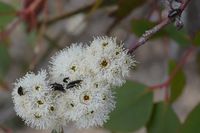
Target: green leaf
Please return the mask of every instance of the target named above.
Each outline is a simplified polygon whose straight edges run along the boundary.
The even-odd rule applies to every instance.
[[[145,31],[151,28],[156,24],[154,23],[144,19],[135,19],[133,20],[132,21],[132,30],[135,34],[136,35],[139,37],[140,35],[141,37],[143,33],[144,34]]]
[[[116,13],[116,16],[120,19],[126,17],[131,11],[140,6],[144,4],[146,0],[118,0],[118,7],[119,7]]]
[[[193,44],[197,46],[200,46],[200,32],[198,32],[195,36],[193,40]]]
[[[160,103],[156,103],[154,106],[153,112],[152,113],[152,117],[147,126],[148,133],[177,133],[178,129],[180,126],[180,122],[177,116],[173,110],[168,104],[161,102]]]
[[[9,52],[8,54],[8,50],[1,42],[0,44],[0,79],[2,79],[4,77],[8,70],[11,62]]]
[[[154,22],[148,21],[150,20],[142,19],[133,19],[132,22],[132,30],[135,34],[135,35],[139,37],[142,36],[145,32],[146,31],[150,29],[156,25],[156,23]],[[162,30],[160,31],[153,36],[153,38],[157,38],[162,36],[167,34]]]
[[[146,124],[150,117],[153,105],[153,96],[152,92],[149,91],[146,86],[138,83],[130,82],[132,81],[127,81],[127,83],[122,87],[117,89],[116,93],[117,99],[117,103],[116,108],[110,115],[110,120],[106,123],[105,127],[113,131],[120,131],[125,132],[134,131],[140,128]]]
[[[199,118],[200,114],[200,103],[199,105],[195,107],[195,108],[189,115],[184,123],[181,127],[181,129],[180,133],[200,133],[200,125],[199,127],[200,120],[200,116]]]
[[[174,102],[182,93],[186,83],[186,78],[182,68],[180,68],[172,80],[170,86],[170,102]],[[170,60],[169,63],[169,74],[173,72],[172,71],[176,68],[177,65],[175,61],[174,60]]]
[[[167,34],[168,32],[168,36],[170,37],[175,41],[181,46],[186,46],[190,44],[189,38],[184,30],[177,30],[177,28],[171,25],[170,25],[165,28],[164,29]]]
[[[16,17],[16,13],[15,9],[11,6],[3,2],[0,2],[0,31],[5,28],[6,25],[10,22]]]

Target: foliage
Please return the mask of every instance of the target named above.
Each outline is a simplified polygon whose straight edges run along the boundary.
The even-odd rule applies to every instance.
[[[180,130],[181,133],[187,133],[200,132],[200,128],[199,124],[200,120],[199,118],[200,112],[200,105],[199,103],[189,115],[183,124]]]
[[[3,79],[9,69],[10,63],[11,63],[10,56],[8,52],[8,50],[6,46],[4,45],[6,44],[0,43],[0,79]]]
[[[140,128],[148,122],[152,110],[153,104],[153,96],[152,92],[150,92],[146,86],[138,83],[134,83],[130,81],[129,81],[122,87],[117,89],[117,102],[116,109],[111,113],[110,118],[110,119],[106,125],[106,127],[114,131],[123,131],[121,132],[130,131],[134,131]]]
[[[167,103],[161,102],[159,103],[154,104],[154,107],[152,116],[147,126],[148,133],[177,133],[178,130],[180,125],[180,122],[177,116],[171,107]]]
[[[146,128],[148,133],[196,133],[200,132],[200,126],[197,125],[200,123],[200,107],[199,103],[190,113],[182,124],[172,106],[184,92],[185,86],[188,81],[184,71],[183,66],[171,77],[173,72],[177,68],[180,59],[178,57],[177,61],[170,59],[167,60],[167,69],[165,70],[171,80],[166,86],[159,88],[152,88],[142,83],[129,81],[124,85],[116,90],[117,101],[116,108],[110,115],[110,120],[106,123],[104,127],[114,132],[132,132],[144,127]],[[130,24],[131,28],[131,34],[133,34],[139,38],[141,36],[149,29],[160,23],[160,20],[153,21],[145,16],[151,11],[141,12],[142,15],[136,18],[131,16],[134,11],[141,7],[145,7],[150,5],[148,0],[102,0],[101,6],[93,8],[97,11],[99,7],[103,9],[110,6],[117,6],[116,10],[112,11],[110,16],[117,20],[116,26],[125,18],[130,16],[131,18]],[[0,87],[3,86],[2,83],[7,75],[12,62],[16,62],[11,57],[9,46],[10,46],[12,41],[6,41],[10,39],[10,35],[4,36],[10,24],[12,28],[12,22],[20,16],[14,7],[4,2],[0,2],[0,52]],[[57,43],[63,41],[58,37],[52,38],[48,36],[47,31],[49,25],[44,23],[44,25],[39,27],[35,26],[30,32],[24,31],[27,36],[25,44],[33,44],[29,47],[34,51],[38,52],[38,41],[43,39],[54,43],[48,43],[47,51],[39,55],[31,61],[23,62],[25,64],[24,71],[29,70],[28,66],[36,65],[38,66],[37,62],[42,62],[53,52],[60,47]],[[193,44],[196,50],[200,48],[200,32],[197,32],[192,36],[187,33],[185,29],[178,30],[174,25],[170,24],[163,28],[150,39],[160,39],[166,38],[175,42],[180,49],[189,48]],[[169,89],[169,100],[164,98],[159,102],[154,103],[154,89]],[[200,53],[199,51],[193,56],[196,56],[196,67],[200,74]],[[67,18],[63,14],[55,17],[53,21],[55,23],[59,20]],[[39,19],[46,21],[42,15],[37,19],[33,18],[38,16],[28,16],[39,23]],[[157,12],[158,14],[162,12],[160,8]],[[52,132],[59,132],[61,131],[54,130]],[[78,10],[74,14],[80,13]],[[67,11],[67,15],[72,16]],[[21,22],[25,22],[24,21],[21,17]],[[82,9],[81,12],[87,12]],[[90,18],[90,14],[86,17]],[[21,11],[25,11],[22,8]],[[22,17],[25,14],[21,14]],[[156,47],[153,44],[152,47]],[[139,62],[143,62],[141,59]],[[37,56],[37,54],[32,56]]]
[[[175,101],[182,93],[183,90],[186,83],[186,79],[183,71],[181,67],[173,78],[170,85],[170,95],[171,93],[170,100],[171,102]],[[176,67],[177,65],[175,61],[174,60],[170,60],[169,63],[169,74],[172,73],[173,73],[173,71]]]
[[[0,31],[6,27],[4,26],[6,26],[15,18],[16,14],[16,12],[14,8],[8,4],[5,3],[0,1]]]

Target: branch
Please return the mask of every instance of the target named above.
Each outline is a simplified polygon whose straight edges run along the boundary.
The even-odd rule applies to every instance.
[[[187,50],[183,56],[180,61],[174,69],[167,80],[163,83],[156,85],[154,85],[150,87],[149,88],[153,90],[156,89],[167,88],[170,84],[171,82],[174,78],[183,65],[185,64],[190,55],[195,49],[195,47],[193,46],[191,47]]]
[[[129,48],[129,53],[131,53],[135,51],[136,49],[144,44],[156,33],[169,24],[173,22],[172,20],[177,17],[180,16],[187,6],[191,0],[187,0],[186,2],[182,3],[181,7],[180,8],[180,13],[175,16],[173,17],[175,18],[171,18],[167,17],[157,25],[151,29],[147,30],[137,41],[133,46]]]
[[[56,16],[52,18],[48,19],[50,20],[45,20],[38,22],[37,28],[38,27],[42,26],[41,25],[41,24],[50,25],[58,21],[65,19],[67,17],[69,17],[81,12],[85,12],[90,10],[92,8],[93,4],[89,4],[91,5],[86,6],[75,11],[69,12],[64,13],[58,16]]]

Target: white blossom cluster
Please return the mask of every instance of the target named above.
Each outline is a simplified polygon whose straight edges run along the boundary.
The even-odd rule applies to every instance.
[[[109,114],[115,107],[115,100],[114,93],[112,88],[122,85],[125,81],[125,77],[128,76],[131,67],[135,66],[136,62],[133,57],[127,53],[128,51],[123,48],[123,44],[117,44],[116,39],[107,37],[96,37],[89,45],[77,44],[73,44],[68,48],[66,48],[55,54],[52,58],[49,68],[49,75],[43,70],[36,74],[32,73],[28,73],[14,84],[15,86],[12,94],[16,112],[29,126],[39,129],[50,129],[65,125],[69,122],[73,122],[76,127],[81,128],[95,127],[102,126],[109,118]]]

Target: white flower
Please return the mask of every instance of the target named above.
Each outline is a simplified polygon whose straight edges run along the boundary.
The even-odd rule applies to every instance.
[[[33,73],[28,73],[22,78],[18,80],[17,81],[14,85],[15,85],[14,89],[12,93],[14,103],[14,107],[17,114],[18,115],[29,125],[36,128],[41,129],[51,128],[54,123],[55,114],[56,110],[53,100],[54,100],[52,94],[49,92],[51,92],[47,78],[47,74],[46,71],[41,71],[36,75]]]
[[[129,55],[127,50],[124,49],[124,43],[117,44],[116,39],[107,37],[97,37],[87,46],[83,46],[83,44],[73,44],[68,48],[62,50],[52,57],[51,64],[49,68],[50,72],[50,76],[48,80],[46,71],[42,71],[37,74],[32,73],[28,73],[22,78],[15,83],[15,87],[12,94],[16,112],[29,126],[41,129],[56,128],[66,124],[71,121],[74,122],[75,126],[79,128],[85,128],[102,126],[109,118],[109,114],[115,107],[115,99],[112,88],[116,86],[121,86],[125,81],[125,79],[128,75],[131,67],[135,66],[136,62],[133,56]]]
[[[94,84],[94,82],[92,82],[93,78],[89,78],[91,79],[87,79],[83,80],[80,86],[75,88],[76,89],[68,90],[67,91],[67,92],[62,94],[58,99],[59,107],[60,105],[61,116],[64,116],[65,120],[72,121],[76,123],[80,120],[85,119],[85,117],[83,117],[91,111],[93,112],[98,110],[102,110],[105,117],[103,117],[99,120],[101,121],[99,124],[97,121],[96,123],[86,126],[88,127],[100,125],[100,124],[101,122],[105,121],[106,121],[108,113],[110,113],[114,108],[115,107],[114,96],[112,96],[112,91],[108,88],[106,88],[110,86],[101,86],[101,83],[97,84]],[[80,125],[77,127],[81,127],[81,125],[77,124]]]
[[[98,107],[94,108],[87,108],[86,110],[75,122],[76,127],[81,128],[97,127],[101,127],[109,118],[109,114],[115,107],[115,102],[114,97],[111,90],[105,90],[98,93],[101,93],[97,95],[100,95],[101,99],[100,103],[97,102],[96,104],[101,104]]]
[[[86,65],[84,61],[85,59],[85,47],[81,44],[73,44],[68,48],[66,48],[57,53],[56,54],[56,55],[52,57],[50,69],[51,81],[54,82],[60,83],[62,84],[64,79],[67,78],[72,81],[75,80],[79,80],[87,75],[86,71],[87,71]]]
[[[92,41],[90,47],[87,48],[86,60],[88,65],[93,72],[96,73],[99,77],[103,78],[108,81],[108,84],[110,84],[114,86],[121,86],[125,81],[125,77],[127,77],[129,73],[131,67],[135,66],[136,61],[135,60],[132,56],[128,55],[128,51],[123,48],[124,45],[121,42],[120,46],[119,43],[118,45],[115,38],[103,37],[97,37]]]

